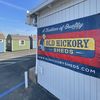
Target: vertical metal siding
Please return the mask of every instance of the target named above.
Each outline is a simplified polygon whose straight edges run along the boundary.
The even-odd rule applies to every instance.
[[[100,0],[96,0],[97,2],[97,13],[100,13]]]
[[[100,100],[100,79],[99,79],[85,75],[72,71],[71,70],[60,67],[59,67],[56,65],[51,64],[46,62],[40,61],[38,60],[37,64],[38,70],[38,82],[44,87],[59,98],[61,99],[59,100]],[[58,23],[67,21],[83,17],[91,15],[98,13],[100,13],[100,0],[86,0],[83,2],[78,4],[71,7],[67,8],[66,9],[59,12],[54,13],[49,15],[50,16],[46,16],[46,12],[41,14],[40,15],[38,19],[38,26],[41,27],[51,25]],[[42,16],[45,14],[45,17]],[[54,8],[53,11],[55,10]]]

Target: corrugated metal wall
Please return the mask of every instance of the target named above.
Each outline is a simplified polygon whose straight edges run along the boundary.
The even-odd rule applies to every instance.
[[[100,7],[99,3],[100,5],[100,0],[63,0],[61,1],[65,1],[65,2],[60,4],[60,5],[61,6],[57,5],[49,9],[47,9],[41,12],[39,17],[38,18],[38,26],[41,27],[51,25],[58,23],[67,21],[83,17],[91,15],[98,13],[100,13]],[[75,2],[77,3],[72,3]],[[62,9],[63,7],[63,11]],[[69,5],[71,6],[68,6]],[[65,8],[66,7],[68,8]],[[58,11],[59,10],[61,11]]]
[[[100,79],[99,79],[85,75],[75,72],[66,68],[59,67],[55,65],[45,62],[41,61],[37,61],[38,79],[39,84],[40,84],[56,96],[62,100],[100,100]],[[61,5],[60,2],[57,3],[59,4],[52,7],[53,8],[47,9],[41,12],[39,17],[38,18],[38,26],[41,27],[51,25],[58,23],[67,21],[80,18],[83,17],[91,15],[98,13],[100,13],[100,0],[64,0],[66,1],[62,4]],[[58,8],[61,11],[57,11]],[[63,10],[60,9],[64,8],[63,9]],[[65,8],[66,7],[68,8]],[[60,4],[60,6],[59,5]]]

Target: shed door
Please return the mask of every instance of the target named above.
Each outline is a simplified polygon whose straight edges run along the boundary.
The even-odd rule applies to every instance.
[[[11,39],[7,39],[7,43],[6,41],[7,45],[6,43],[7,51],[12,51],[12,40]]]
[[[4,52],[4,44],[2,39],[0,39],[0,52]]]

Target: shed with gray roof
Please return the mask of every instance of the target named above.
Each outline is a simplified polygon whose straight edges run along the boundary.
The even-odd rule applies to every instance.
[[[7,51],[16,51],[21,50],[30,49],[30,40],[28,36],[16,35],[10,35],[10,33],[7,37],[6,41],[7,47]]]

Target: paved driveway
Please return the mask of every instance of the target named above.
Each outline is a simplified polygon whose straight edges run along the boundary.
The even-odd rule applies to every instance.
[[[0,61],[0,100],[57,100],[56,98],[48,93],[42,88],[37,84],[33,83],[30,80],[29,83],[29,88],[27,89],[24,88],[24,71],[28,70],[28,68],[30,68],[34,66],[35,66],[35,55],[28,55],[30,56],[26,56],[12,59],[4,61]]]
[[[23,87],[24,85],[24,72],[30,68],[34,66],[35,66],[35,56],[33,55],[29,55],[31,56],[28,56],[17,58],[12,59],[4,61],[1,61],[0,64],[0,99],[3,100],[4,97],[8,95],[8,94],[12,92],[18,88]],[[7,98],[6,100],[8,100]]]
[[[12,59],[10,58],[15,58],[24,56],[36,54],[36,49],[32,49],[30,50],[23,50],[19,51],[11,52],[0,53],[0,61],[7,60]]]

